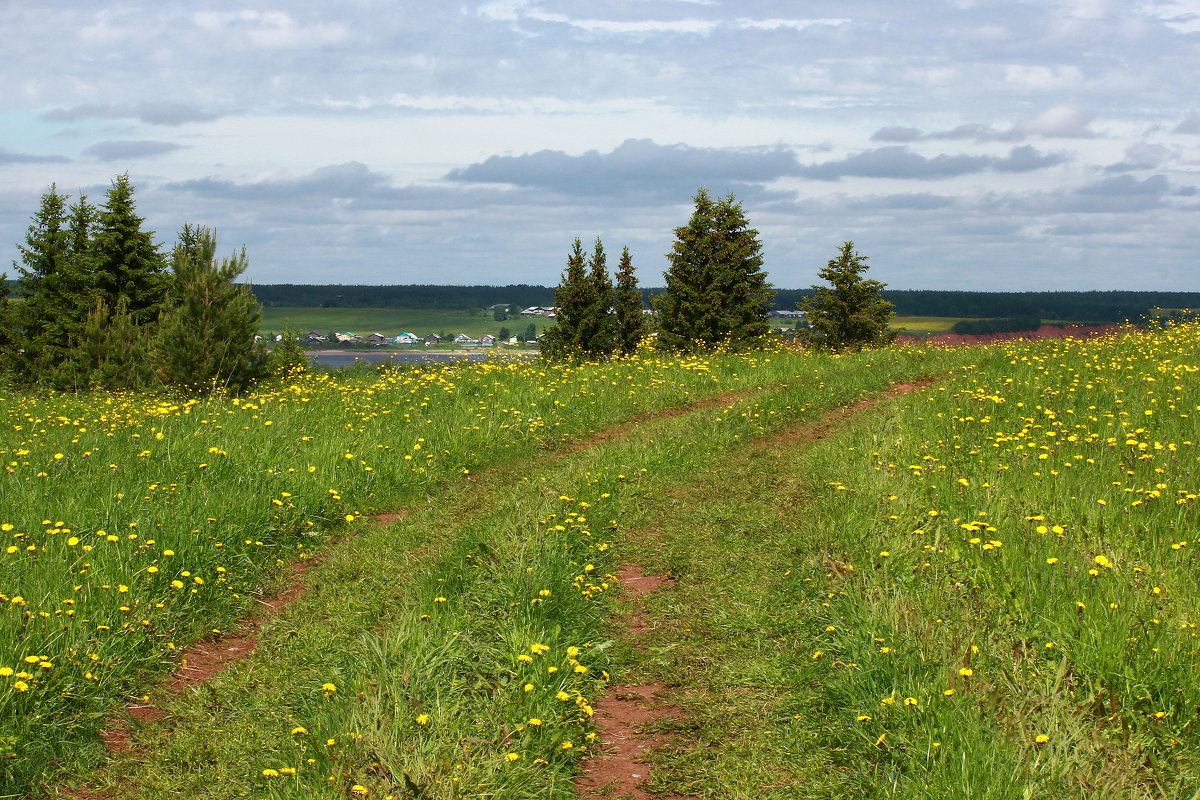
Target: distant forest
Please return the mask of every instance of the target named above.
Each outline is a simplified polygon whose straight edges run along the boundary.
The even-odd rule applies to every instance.
[[[1089,291],[1085,292],[984,292],[925,290],[884,290],[883,296],[895,305],[898,315],[987,318],[1026,318],[1097,323],[1136,321],[1155,309],[1200,309],[1200,292]],[[554,304],[554,288],[523,284],[504,286],[457,286],[413,285],[391,286],[278,284],[252,286],[259,302],[268,307],[389,308],[464,310],[504,304],[522,307]],[[811,290],[779,289],[773,307],[791,311]],[[660,287],[642,289],[645,299],[663,291]]]

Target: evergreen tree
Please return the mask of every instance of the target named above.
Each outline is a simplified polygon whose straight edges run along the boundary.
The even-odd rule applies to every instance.
[[[4,388],[8,381],[14,378],[14,366],[17,355],[17,347],[15,338],[13,334],[15,323],[9,292],[7,274],[0,272],[0,388]]]
[[[687,225],[677,228],[666,277],[666,290],[654,303],[659,316],[659,346],[674,351],[710,350],[721,346],[748,347],[760,342],[769,332],[767,315],[774,292],[761,268],[763,261],[757,231],[750,228],[741,205],[732,194],[714,201],[702,187],[694,197],[695,209]]]
[[[632,263],[629,248],[624,247],[616,275],[616,286],[614,294],[614,304],[616,327],[616,351],[624,355],[632,354],[645,336],[646,328],[642,297]]]
[[[109,309],[115,309],[121,300],[136,325],[152,323],[162,310],[168,283],[165,259],[154,241],[152,232],[142,230],[143,219],[136,214],[133,189],[127,173],[116,178],[97,217],[92,247],[93,271],[97,295]]]
[[[590,285],[587,301],[578,336],[579,349],[582,355],[595,358],[605,358],[611,355],[616,346],[616,320],[612,313],[614,294],[612,282],[607,270],[607,257],[600,237],[595,240],[593,252],[588,262],[588,281]]]
[[[576,238],[568,258],[566,268],[555,291],[555,325],[544,333],[540,349],[544,356],[551,359],[565,359],[580,357],[580,333],[590,300],[591,285],[580,238]]]
[[[75,203],[70,207],[68,217],[68,239],[69,269],[65,272],[62,286],[65,314],[69,318],[64,327],[64,340],[79,333],[86,315],[93,309],[99,296],[95,281],[95,264],[93,244],[93,237],[99,210],[87,200],[87,196],[81,193]]]
[[[52,281],[67,268],[70,250],[69,244],[66,196],[57,192],[56,185],[52,184],[47,192],[42,195],[39,210],[35,213],[27,230],[24,244],[17,246],[21,260],[12,262],[19,276],[19,294],[26,298],[37,297],[46,281]]]
[[[202,388],[223,387],[239,392],[264,374],[266,366],[266,349],[254,339],[261,317],[261,308],[247,285],[233,283],[248,267],[245,250],[219,262],[216,258],[216,236],[210,229],[185,225],[172,255],[171,309],[164,314],[159,325],[158,346],[161,378],[167,383]]]
[[[835,351],[856,351],[868,348],[886,346],[894,341],[896,333],[887,331],[894,309],[893,304],[882,298],[883,283],[862,277],[867,268],[867,258],[854,252],[852,241],[846,241],[841,248],[837,258],[830,260],[818,276],[828,282],[828,286],[812,285],[813,294],[797,305],[806,312],[809,329],[802,335],[802,339],[812,346]]]
[[[267,357],[267,370],[270,374],[280,376],[288,376],[306,372],[309,366],[309,359],[303,341],[303,333],[289,324],[285,328],[281,338],[274,344]]]
[[[113,390],[146,389],[156,382],[150,344],[150,331],[136,322],[121,298],[115,308],[109,308],[103,300],[98,300],[92,311],[87,314],[67,359],[47,367],[47,379],[56,386],[78,390],[93,387],[101,387]]]
[[[72,263],[66,196],[58,193],[54,184],[42,196],[40,206],[27,230],[24,245],[18,245],[20,262],[12,262],[19,276],[17,292],[22,301],[13,336],[14,348],[21,353],[14,363],[27,381],[44,380],[45,369],[61,360],[62,354],[67,347],[73,324],[82,322],[83,313],[78,313],[70,292]]]

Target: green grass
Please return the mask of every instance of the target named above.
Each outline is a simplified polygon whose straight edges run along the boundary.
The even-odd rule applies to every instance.
[[[327,334],[332,331],[358,333],[361,337],[376,331],[391,337],[405,331],[421,336],[431,333],[445,332],[451,337],[463,332],[475,338],[485,334],[497,334],[501,327],[507,327],[514,335],[524,332],[531,322],[540,330],[552,321],[542,318],[511,317],[505,321],[497,323],[490,314],[462,310],[305,308],[295,307],[268,307],[263,310],[261,330],[279,332],[290,326],[303,332],[318,330]]]
[[[200,695],[170,704],[172,723],[138,732],[145,758],[120,765],[110,780],[141,786],[146,798],[179,792],[194,797],[226,797],[237,787],[253,796],[343,797],[357,784],[379,797],[409,789],[424,796],[571,797],[578,760],[589,749],[591,703],[615,661],[606,622],[616,562],[625,555],[617,538],[624,518],[668,488],[711,466],[715,457],[798,416],[812,416],[829,404],[846,403],[921,369],[927,355],[914,353],[877,357],[871,371],[850,360],[821,358],[735,359],[743,376],[784,378],[802,369],[806,381],[752,381],[744,399],[642,422],[635,434],[608,439],[581,450],[554,450],[517,473],[494,473],[434,489],[430,501],[386,529],[369,527],[334,550],[313,580],[318,588],[272,627],[255,657]]]
[[[0,559],[0,666],[8,670],[0,696],[0,740],[12,746],[11,756],[0,763],[0,783],[16,792],[45,775],[50,761],[95,758],[96,748],[82,750],[117,699],[137,692],[147,671],[158,670],[191,639],[222,629],[253,604],[251,598],[270,582],[276,566],[321,549],[325,538],[370,511],[421,502],[446,480],[490,466],[533,458],[558,444],[643,413],[712,395],[786,380],[808,356],[781,355],[678,360],[651,355],[599,365],[548,367],[539,363],[493,361],[435,369],[317,373],[278,383],[246,397],[197,400],[146,395],[15,395],[0,400],[1,495],[0,530],[10,543]]]
[[[949,332],[956,323],[971,320],[975,318],[915,316],[895,316],[890,326],[894,329],[901,329],[907,332],[925,334]]]
[[[934,386],[861,415],[831,438],[771,441],[737,455],[630,521],[653,536],[635,541],[642,561],[679,579],[676,588],[648,599],[648,620],[659,646],[630,664],[635,680],[666,681],[689,716],[656,760],[655,789],[707,797],[1034,798],[1192,798],[1200,788],[1196,711],[1198,581],[1192,558],[1200,469],[1192,419],[1200,406],[1195,364],[1200,340],[1196,327],[1098,341],[1025,344],[963,352],[971,360]],[[778,788],[755,794],[755,784]]]
[[[911,348],[841,357],[780,353],[672,359],[647,355],[606,364],[478,363],[431,370],[308,375],[239,400],[191,402],[143,396],[13,396],[0,403],[2,520],[12,543],[0,562],[0,664],[29,673],[0,678],[8,791],[19,792],[54,778],[56,764],[129,797],[345,797],[360,785],[369,797],[571,797],[580,757],[590,748],[589,710],[606,681],[667,683],[686,718],[658,726],[674,736],[655,756],[654,790],[705,797],[1176,798],[1200,791],[1195,708],[1200,706],[1200,574],[1193,563],[1200,473],[1194,418],[1200,411],[1200,327],[1184,326],[1096,340],[1063,340],[950,350]],[[309,593],[265,629],[254,656],[197,690],[159,699],[169,720],[134,727],[136,749],[98,773],[95,729],[123,696],[141,696],[155,670],[191,637],[228,626],[297,554],[324,553]],[[635,649],[622,626],[612,573],[629,560],[677,580],[645,601],[646,652]],[[927,375],[937,383],[810,431],[831,410]],[[387,527],[368,522],[373,510],[409,511]]]

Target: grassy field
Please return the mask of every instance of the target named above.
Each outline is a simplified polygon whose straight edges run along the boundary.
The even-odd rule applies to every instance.
[[[491,315],[477,312],[450,310],[401,309],[281,308],[265,307],[260,328],[265,331],[279,332],[290,326],[302,331],[318,330],[324,332],[353,332],[363,336],[375,332],[391,336],[408,331],[422,337],[429,333],[446,333],[452,337],[463,332],[475,338],[485,334],[497,334],[501,327],[507,327],[513,335],[524,332],[531,322],[540,330],[550,321],[544,318],[530,318],[514,317],[502,322],[495,321]]]
[[[390,335],[406,331],[422,336],[428,333],[446,332],[453,336],[463,332],[475,338],[488,333],[495,335],[501,327],[507,327],[514,335],[523,331],[532,321],[540,330],[553,322],[547,319],[514,317],[502,322],[496,322],[491,315],[466,311],[442,311],[410,309],[265,308],[261,330],[277,332],[290,325],[305,332],[310,330],[352,332],[364,335],[375,331]],[[893,319],[892,327],[915,333],[946,333],[955,323],[967,318],[898,316]],[[771,319],[772,328],[793,328],[794,321],[783,319]]]
[[[651,356],[577,367],[495,361],[439,369],[299,375],[248,397],[195,401],[145,396],[11,396],[1,402],[0,527],[12,541],[0,563],[0,689],[1,795],[72,784],[72,772],[94,791],[124,797],[574,797],[572,778],[592,746],[595,699],[608,682],[662,682],[686,714],[659,727],[670,738],[654,755],[653,789],[705,797],[1178,798],[1199,792],[1200,576],[1191,562],[1200,480],[1194,418],[1200,411],[1200,329],[1182,325],[1163,332],[949,350],[906,348],[841,357],[785,352],[675,359]],[[174,694],[153,683],[191,639],[229,629],[288,563],[320,553],[307,594],[261,631],[262,646],[249,658],[198,689]],[[619,623],[616,566],[633,560],[676,581],[646,601],[641,650]],[[105,755],[95,733],[129,698],[159,705],[164,717],[131,726],[132,748],[96,771]],[[913,393],[843,416],[829,413],[928,377]],[[402,509],[406,514],[382,526],[371,515]]]
[[[967,320],[972,318],[950,317],[904,316],[894,316],[891,325],[892,329],[899,329],[911,333],[924,334],[949,332],[956,323]]]

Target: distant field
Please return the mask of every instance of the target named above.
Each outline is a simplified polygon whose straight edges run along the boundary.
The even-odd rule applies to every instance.
[[[938,333],[949,332],[956,323],[972,318],[920,316],[897,316],[893,318],[892,328],[905,330],[912,333]]]
[[[485,334],[496,334],[501,327],[507,327],[513,335],[520,333],[532,322],[540,331],[550,323],[548,319],[512,317],[502,322],[495,321],[491,315],[460,310],[269,307],[263,310],[262,331],[278,332],[290,325],[305,332],[311,330],[349,332],[365,335],[374,332],[391,335],[406,331],[422,336],[429,333],[446,333],[452,336],[462,333],[475,337]],[[970,318],[919,316],[896,316],[891,327],[918,334],[948,332],[955,323]],[[772,326],[790,328],[795,322],[791,320],[771,319]]]
[[[492,315],[453,310],[403,309],[373,309],[270,307],[264,308],[261,330],[276,332],[290,326],[305,332],[310,330],[348,332],[364,335],[375,332],[387,335],[409,332],[422,336],[431,333],[446,333],[452,336],[462,333],[475,337],[485,334],[495,334],[504,326],[514,335],[523,332],[532,321],[541,331],[548,320],[541,318],[528,319],[517,316],[502,322],[495,321]]]

